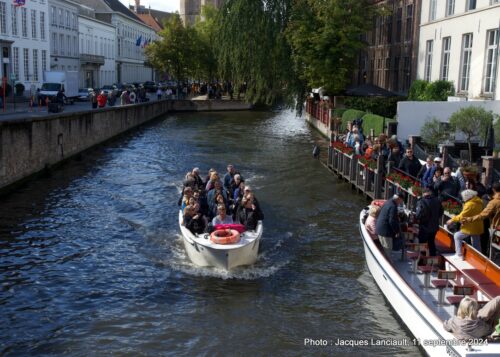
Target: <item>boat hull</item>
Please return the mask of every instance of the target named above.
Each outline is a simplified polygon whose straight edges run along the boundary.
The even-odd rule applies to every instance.
[[[195,241],[189,242],[184,236],[184,245],[187,255],[193,263],[199,266],[210,266],[227,270],[240,266],[254,264],[257,260],[260,241],[260,237],[251,243],[237,248],[219,249],[211,248],[200,244]]]
[[[196,265],[214,267],[221,269],[229,270],[238,266],[251,265],[257,261],[260,242],[263,231],[262,221],[259,221],[255,231],[246,231],[240,235],[241,239],[238,243],[226,245],[216,244],[210,241],[208,234],[200,235],[195,235],[182,225],[182,211],[179,214],[179,223],[186,252],[190,260]]]
[[[453,335],[444,329],[443,322],[398,273],[369,235],[360,220],[360,231],[363,242],[367,266],[376,283],[392,307],[414,336],[407,344],[417,346],[424,350],[430,356],[498,356],[499,352],[492,346],[474,346],[469,352],[465,341],[456,340]]]

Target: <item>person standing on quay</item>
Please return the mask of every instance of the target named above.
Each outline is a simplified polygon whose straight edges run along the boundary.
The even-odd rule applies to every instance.
[[[398,215],[398,207],[403,201],[403,194],[398,193],[384,203],[380,211],[376,224],[376,233],[389,261],[392,261],[391,255],[393,248],[397,246],[394,241],[394,240],[399,238],[401,233],[400,223]]]
[[[424,188],[422,198],[418,201],[416,209],[416,217],[419,223],[419,231],[418,235],[419,243],[428,243],[430,256],[436,256],[435,236],[439,228],[439,220],[443,213],[443,208],[441,202],[434,196],[432,191],[429,187]]]
[[[413,154],[413,149],[410,147],[406,149],[406,154],[400,162],[399,166],[398,168],[407,174],[415,178],[417,177],[422,165],[421,164],[417,157],[416,158]]]
[[[90,100],[92,108],[95,109],[97,108],[97,103],[98,105],[97,99],[97,95],[95,91],[93,89],[92,92],[90,94]]]

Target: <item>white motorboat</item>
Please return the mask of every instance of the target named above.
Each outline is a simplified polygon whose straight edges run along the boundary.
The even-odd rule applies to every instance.
[[[246,231],[240,234],[240,238],[239,242],[232,244],[217,244],[212,242],[208,233],[200,234],[194,234],[183,225],[183,216],[181,211],[179,211],[179,223],[183,239],[186,252],[192,262],[199,266],[210,266],[227,270],[240,266],[254,264],[257,260],[260,241],[263,231],[262,221],[259,221],[255,231]]]
[[[405,341],[405,345],[413,345],[418,346],[430,356],[500,356],[500,343],[494,343],[483,340],[464,341],[455,339],[453,335],[444,329],[443,322],[455,315],[455,307],[447,302],[447,298],[454,294],[453,288],[448,287],[440,294],[439,289],[429,284],[431,280],[433,285],[437,274],[431,272],[431,276],[426,279],[426,275],[418,272],[418,266],[409,259],[405,258],[401,251],[392,253],[392,263],[386,257],[380,244],[377,239],[373,239],[367,231],[362,221],[365,210],[360,213],[360,231],[363,242],[367,265],[372,276],[387,300],[414,336],[411,340]],[[500,273],[500,269],[496,265],[470,246],[464,244],[465,248],[465,261],[453,258],[453,254],[442,254],[438,259],[444,263],[443,269],[455,271],[459,282],[470,284],[474,290],[474,297],[479,301],[487,301],[499,295],[498,277]],[[436,242],[440,247],[451,248],[451,235],[442,228],[436,236]],[[400,341],[392,341],[394,345]]]

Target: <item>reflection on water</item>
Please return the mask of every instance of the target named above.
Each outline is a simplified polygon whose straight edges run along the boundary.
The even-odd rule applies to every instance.
[[[304,338],[335,340],[339,338],[409,338],[391,312],[367,271],[356,224],[358,212],[367,203],[327,172],[318,161],[311,158],[312,146],[322,139],[299,118],[288,112],[277,113],[240,112],[232,113],[190,114],[166,117],[84,155],[84,160],[71,162],[51,175],[32,182],[0,202],[0,274],[2,283],[0,293],[0,354],[25,355],[35,354],[88,356],[90,350],[97,355],[196,355],[231,354],[254,355],[353,354],[420,355],[414,347],[304,347]],[[195,266],[186,258],[177,224],[177,202],[179,187],[186,172],[198,165],[205,174],[212,166],[222,172],[228,163],[234,163],[256,191],[266,217],[262,251],[256,264],[229,272]]]

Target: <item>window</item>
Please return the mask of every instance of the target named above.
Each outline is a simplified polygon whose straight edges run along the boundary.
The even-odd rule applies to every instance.
[[[15,74],[17,81],[19,78],[19,48],[17,47],[13,47],[13,71]]]
[[[44,74],[47,70],[47,52],[46,50],[42,50],[41,52],[42,56],[42,74]]]
[[[67,53],[68,55],[72,55],[72,51],[71,51],[73,46],[71,46],[71,37],[72,36],[68,35],[66,37],[67,44],[66,49],[67,47]]]
[[[406,6],[406,20],[405,37],[405,41],[411,41],[412,37],[413,25],[413,5],[411,4]]]
[[[399,71],[400,61],[400,57],[395,57],[394,60],[394,68],[393,81],[392,90],[394,91],[398,91],[399,89]]]
[[[466,0],[466,11],[468,11],[476,9],[476,0]]]
[[[426,43],[426,51],[424,75],[424,79],[429,82],[431,81],[432,67],[432,60],[433,44],[433,40],[428,40]]]
[[[35,39],[37,38],[36,14],[36,10],[31,10],[31,24],[32,34],[32,38]]]
[[[40,12],[40,38],[43,40],[47,39],[46,38],[45,33],[45,14],[42,10],[42,12]]]
[[[24,6],[22,9],[21,7],[21,17],[22,33],[22,37],[27,37],[27,10]]]
[[[462,46],[462,56],[461,60],[462,62],[460,68],[461,68],[460,75],[460,82],[459,91],[468,91],[470,75],[471,60],[472,48],[472,43],[473,37],[472,33],[463,35]]]
[[[396,35],[395,42],[397,43],[401,42],[402,21],[402,9],[401,7],[397,9],[396,29]]]
[[[455,0],[447,0],[446,7],[446,16],[452,16],[454,14],[455,6]]]
[[[12,22],[11,20],[12,28],[12,35],[17,36],[18,34],[18,30],[17,11],[17,6],[11,5],[11,14]]]
[[[0,33],[5,34],[7,33],[7,20],[6,7],[6,3],[2,1],[0,3]]]
[[[436,18],[437,0],[430,0],[430,8],[429,17],[429,21],[432,21],[436,19]]]
[[[39,80],[38,65],[38,49],[33,49],[33,79],[34,81],[38,81]]]
[[[444,37],[443,40],[442,45],[442,49],[441,72],[440,79],[443,80],[447,81],[448,80],[449,72],[450,52],[451,48],[451,37]]]
[[[72,29],[78,30],[78,26],[77,17],[75,13],[73,13],[72,16]]]
[[[56,33],[52,33],[52,44],[53,48],[52,50],[52,54],[58,54],[58,50],[57,35]]]
[[[61,9],[60,8],[58,12],[59,16],[59,27],[63,27],[64,25],[64,23],[63,10]]]
[[[73,45],[74,55],[77,56],[78,56],[78,41],[76,36],[73,36]]]
[[[29,79],[29,50],[26,48],[24,48],[23,51],[23,56],[24,78],[27,82]]]
[[[499,38],[499,29],[487,31],[487,41],[486,56],[485,70],[484,89],[484,93],[491,93],[494,91],[495,87],[498,58]]]
[[[55,7],[53,6],[51,6],[51,24],[53,25],[57,25],[57,12]]]
[[[71,27],[70,22],[70,14],[69,10],[66,10],[65,15],[66,13],[66,28],[70,28]]]
[[[64,36],[65,35],[61,34],[59,36],[60,53],[62,55],[66,54],[65,53]]]
[[[410,57],[406,56],[405,58],[404,56],[404,90],[405,90],[409,89],[410,85],[411,77],[411,62]]]
[[[390,15],[388,16],[387,17],[386,25],[387,39],[387,43],[392,43],[392,16]]]

